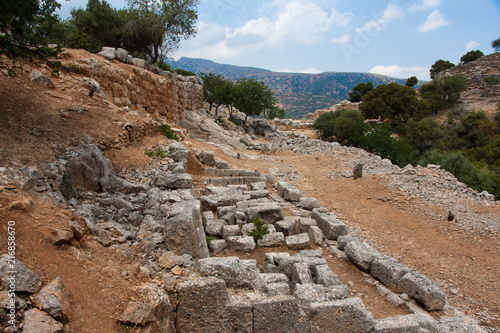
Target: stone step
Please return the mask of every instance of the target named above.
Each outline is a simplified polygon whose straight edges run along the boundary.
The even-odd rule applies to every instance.
[[[208,178],[207,181],[208,184],[216,186],[221,186],[223,187],[231,185],[248,185],[253,183],[262,182],[266,182],[266,177],[260,176],[244,176],[242,177],[222,177]]]
[[[259,177],[261,176],[260,172],[240,169],[219,169],[209,168],[205,169],[205,171],[206,176],[217,177]]]

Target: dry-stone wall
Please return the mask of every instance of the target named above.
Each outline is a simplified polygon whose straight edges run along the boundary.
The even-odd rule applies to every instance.
[[[203,107],[203,88],[197,77],[184,77],[173,72],[167,72],[138,59],[134,61],[127,56],[116,57],[126,51],[122,49],[105,48],[99,53],[111,61],[100,61],[94,58],[80,60],[75,64],[82,68],[84,73],[98,81],[108,100],[116,106],[145,111],[155,117],[160,116],[166,117],[169,122],[178,124],[183,118],[185,110],[196,110]],[[120,61],[132,65],[131,70],[126,70],[114,65],[113,61]]]

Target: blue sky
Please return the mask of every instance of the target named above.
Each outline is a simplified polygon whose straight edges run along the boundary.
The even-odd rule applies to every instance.
[[[492,54],[491,41],[500,37],[500,0],[396,0],[392,1],[372,0],[273,0],[269,1],[255,0],[201,0],[199,8],[198,33],[196,37],[181,43],[181,47],[173,56],[175,60],[183,56],[208,59],[216,62],[242,66],[249,66],[281,71],[316,73],[329,71],[342,72],[369,72],[404,78],[414,75],[423,80],[429,80],[429,68],[437,59],[445,59],[457,64],[461,56],[470,50],[480,49],[486,54]],[[85,7],[86,0],[64,1],[60,16],[66,17],[70,7]],[[113,7],[119,8],[125,5],[123,0],[107,0]]]

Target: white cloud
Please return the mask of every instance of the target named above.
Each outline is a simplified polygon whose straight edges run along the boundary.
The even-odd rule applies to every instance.
[[[265,8],[275,7],[279,4],[284,4],[278,10],[276,14],[272,17],[264,15],[256,19],[249,21],[242,26],[235,29],[231,37],[238,38],[242,36],[255,35],[262,39],[257,47],[268,46],[279,46],[288,41],[310,44],[321,42],[324,38],[323,34],[329,31],[334,24],[342,26],[349,25],[352,17],[352,13],[339,13],[334,7],[329,14],[318,4],[313,1],[286,1],[278,0],[269,5]]]
[[[342,36],[341,37],[332,39],[332,43],[337,44],[345,44],[347,43],[351,40],[351,36],[348,34]]]
[[[408,78],[412,76],[416,76],[420,80],[429,80],[429,69],[424,67],[417,66],[411,67],[403,67],[396,65],[388,66],[378,65],[369,70],[370,73],[385,75],[398,78]]]
[[[225,59],[240,56],[245,52],[254,50],[279,48],[288,42],[304,44],[312,44],[322,42],[325,34],[335,26],[348,27],[353,16],[351,12],[340,13],[333,5],[334,0],[276,0],[262,6],[259,10],[260,17],[250,20],[238,27],[232,28],[224,27],[216,23],[208,24],[200,22],[198,28],[198,34],[196,38],[183,42],[182,47],[177,56],[199,57],[217,59]]]
[[[481,44],[476,41],[469,41],[471,42],[467,43],[466,48],[467,51],[476,50],[480,45]]]
[[[375,32],[383,30],[392,22],[400,19],[404,17],[404,14],[400,7],[396,5],[391,3],[383,12],[381,18],[377,20],[373,20],[368,22],[360,28],[356,29],[356,32],[363,32],[367,31],[371,32]]]
[[[427,10],[427,9],[439,7],[442,4],[443,0],[423,0],[419,3],[414,4],[408,8],[408,12],[411,13],[413,12]]]
[[[418,31],[422,33],[426,33],[436,29],[442,26],[450,25],[449,24],[449,22],[445,20],[444,16],[441,14],[439,10],[436,10],[430,14],[427,19],[426,22],[423,23],[418,27]]]

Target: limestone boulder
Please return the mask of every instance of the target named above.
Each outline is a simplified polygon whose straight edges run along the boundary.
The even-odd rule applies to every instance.
[[[42,281],[39,276],[24,265],[21,261],[16,258],[11,257],[7,254],[5,254],[0,257],[0,278],[6,290],[11,289],[11,284],[15,284],[15,290],[18,292],[37,293],[42,287]]]
[[[65,288],[59,276],[55,280],[50,283],[40,290],[40,292],[33,296],[32,299],[35,304],[38,308],[43,310],[54,318],[58,320],[62,320],[68,317],[70,309],[70,306]]]

